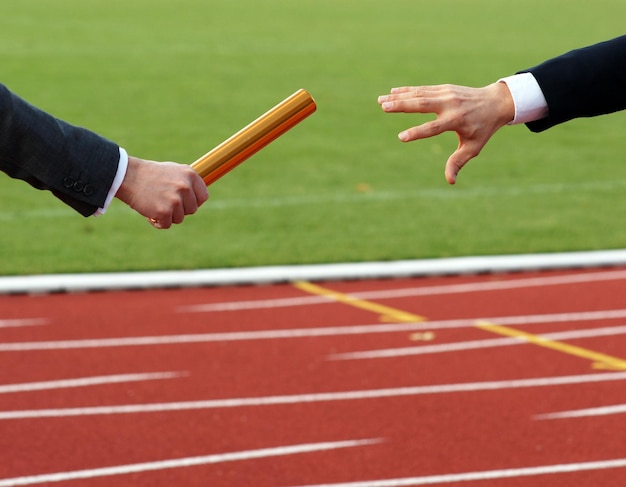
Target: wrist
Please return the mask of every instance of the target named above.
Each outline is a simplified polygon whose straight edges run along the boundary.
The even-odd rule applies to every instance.
[[[135,186],[137,178],[137,172],[143,162],[141,159],[129,155],[128,158],[126,173],[115,196],[118,199],[129,205],[130,203],[133,192],[132,188]]]
[[[497,82],[488,86],[491,96],[493,105],[495,108],[496,119],[499,125],[502,126],[509,124],[515,119],[516,111],[514,99],[506,83],[502,82]]]
[[[531,122],[548,116],[548,106],[544,95],[537,81],[531,73],[521,73],[498,80],[499,84],[505,84],[511,95],[514,105],[515,112],[514,118],[509,124],[518,124]]]

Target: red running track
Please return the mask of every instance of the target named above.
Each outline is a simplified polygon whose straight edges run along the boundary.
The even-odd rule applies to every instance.
[[[423,485],[511,487],[526,486],[621,486],[626,475],[626,438],[623,427],[626,410],[626,305],[623,299],[626,269],[613,268],[583,271],[317,283],[318,289],[295,284],[144,291],[0,296],[0,487],[17,485],[118,486],[404,486]],[[488,329],[477,327],[483,321],[499,326]],[[319,296],[330,289],[338,294]]]

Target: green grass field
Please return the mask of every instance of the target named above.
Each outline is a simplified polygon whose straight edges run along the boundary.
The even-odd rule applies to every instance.
[[[1,81],[29,101],[67,121],[93,129],[141,157],[190,163],[298,88],[307,88],[316,98],[319,111],[212,186],[210,201],[195,215],[170,231],[155,231],[145,220],[116,201],[104,217],[84,219],[46,192],[35,191],[22,182],[0,175],[0,274],[178,269],[401,259],[618,248],[625,247],[626,175],[623,113],[589,120],[578,120],[538,135],[521,126],[504,128],[462,173],[456,186],[448,186],[443,177],[444,162],[457,145],[454,134],[408,144],[400,143],[395,134],[427,117],[382,113],[375,98],[398,85],[451,83],[480,86],[573,48],[623,34],[624,0],[529,0],[504,3],[496,0],[384,0],[238,0],[122,0],[51,0],[32,2],[5,0],[0,25]]]

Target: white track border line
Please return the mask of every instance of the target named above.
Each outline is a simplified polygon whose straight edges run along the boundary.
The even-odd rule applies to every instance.
[[[0,410],[0,421],[30,420],[35,419],[118,415],[125,414],[169,413],[204,410],[267,407],[302,404],[372,400],[429,395],[487,392],[545,387],[570,386],[585,384],[626,381],[626,371],[576,375],[540,377],[473,382],[449,383],[376,389],[350,390],[331,392],[317,392],[286,395],[241,397],[211,399],[158,403],[142,403],[45,409],[17,410]]]
[[[491,256],[476,256],[436,259],[308,265],[254,267],[177,271],[161,271],[89,274],[60,274],[0,277],[0,294],[70,292],[192,287],[278,283],[302,280],[312,281],[345,280],[376,278],[389,278],[528,271],[583,268],[612,267],[626,265],[626,249],[615,250]]]
[[[175,379],[188,376],[190,374],[184,370],[179,372],[132,373],[101,376],[93,376],[78,378],[63,379],[26,383],[4,384],[0,384],[0,394],[20,393],[47,390],[54,390],[102,385],[160,380]]]
[[[413,487],[427,485],[436,485],[465,482],[518,478],[534,476],[562,474],[611,469],[626,468],[626,458],[561,464],[545,465],[526,467],[504,469],[433,475],[419,477],[358,481],[350,482],[301,485],[298,487]]]
[[[21,477],[0,479],[0,487],[10,487],[21,486],[86,479],[94,479],[104,477],[173,469],[238,461],[243,461],[290,455],[309,453],[367,446],[383,442],[382,438],[376,439],[351,440],[272,447],[252,450],[213,454],[204,456],[190,457],[115,466],[95,468],[83,470],[43,474]],[[123,486],[126,482],[120,482]]]

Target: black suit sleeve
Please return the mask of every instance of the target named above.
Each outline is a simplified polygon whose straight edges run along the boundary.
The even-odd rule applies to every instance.
[[[0,169],[11,177],[24,180],[37,189],[49,190],[56,196],[84,216],[90,215],[103,205],[116,174],[119,161],[119,146],[86,129],[73,126],[50,115],[28,103],[0,84]]]
[[[531,131],[538,132],[575,118],[595,116],[615,112],[626,108],[626,35],[587,47],[571,51],[563,55],[521,72],[529,72],[533,74],[543,92],[547,102],[549,113],[547,117],[527,124]]]

